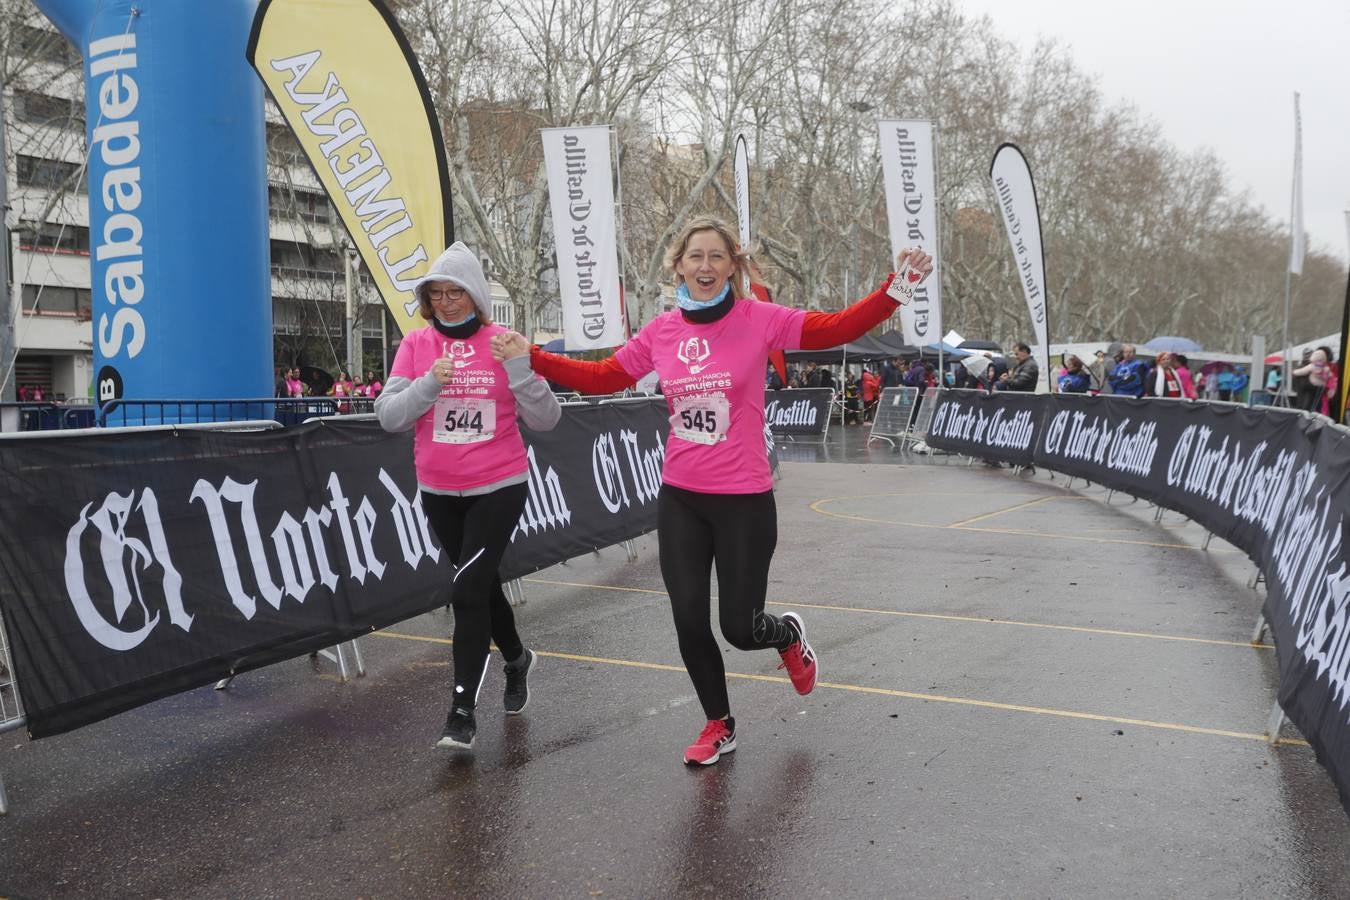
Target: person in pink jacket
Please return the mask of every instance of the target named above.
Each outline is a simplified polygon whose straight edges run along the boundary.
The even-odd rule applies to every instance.
[[[506,683],[503,701],[506,714],[522,713],[529,699],[527,676],[537,664],[537,655],[522,644],[499,574],[500,563],[527,501],[527,457],[517,420],[534,430],[551,430],[561,417],[560,405],[546,383],[532,372],[529,357],[498,362],[493,358],[492,339],[506,330],[492,322],[489,288],[477,255],[460,241],[448,248],[414,286],[421,316],[431,324],[404,336],[385,384],[373,407],[381,424],[388,431],[414,430],[413,455],[422,508],[450,562],[451,603],[454,611],[453,652],[454,683],[449,713],[437,746],[469,751],[476,732],[476,705],[494,641],[505,660]]]
[[[1175,370],[1182,388],[1182,396],[1188,399],[1195,400],[1198,396],[1192,375],[1189,369],[1187,356],[1179,354],[1173,354]]]

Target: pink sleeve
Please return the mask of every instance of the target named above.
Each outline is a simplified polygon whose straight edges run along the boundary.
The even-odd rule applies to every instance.
[[[795,350],[800,348],[806,314],[804,310],[767,303],[754,303],[752,314],[760,317],[764,336],[769,348],[775,350]]]
[[[417,343],[413,335],[408,335],[400,344],[394,360],[387,377],[403,377],[413,381],[424,373],[413,372],[414,354],[413,344]]]
[[[649,327],[644,327],[617,351],[614,357],[626,373],[636,382],[653,370],[654,366],[652,359],[650,345]]]

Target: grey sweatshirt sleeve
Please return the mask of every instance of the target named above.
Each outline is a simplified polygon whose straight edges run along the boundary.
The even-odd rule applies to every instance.
[[[381,425],[386,431],[397,432],[411,429],[418,419],[434,406],[442,388],[430,371],[423,376],[414,380],[403,377],[392,377],[388,379],[374,405],[374,410]]]
[[[518,416],[525,425],[534,431],[547,431],[553,429],[561,417],[560,404],[545,380],[533,374],[528,355],[505,360],[504,365],[508,375],[508,385],[515,398]]]

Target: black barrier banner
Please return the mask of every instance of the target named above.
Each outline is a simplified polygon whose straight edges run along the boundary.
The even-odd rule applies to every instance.
[[[824,435],[827,427],[833,390],[826,388],[804,388],[800,389],[765,390],[765,422],[776,436],[797,435]]]
[[[971,390],[940,390],[934,400],[933,415],[925,441],[930,446],[975,457],[1005,462],[1015,465],[1030,465],[1042,406],[1037,395],[1017,392],[1001,392],[993,394]]]
[[[449,567],[423,515],[413,469],[410,433],[386,435],[375,422],[326,422],[269,432],[154,431],[8,442],[0,461],[0,603],[33,738],[60,733],[168,695],[334,644],[447,603]],[[543,435],[526,431],[529,497],[501,570],[505,579],[653,530],[668,421],[663,400],[568,408],[556,429]]]
[[[976,403],[946,391],[938,413],[949,431],[964,433],[979,412],[991,421],[997,407],[1007,405],[1006,419],[1031,409],[1035,434],[1033,463],[1147,499],[1183,514],[1246,552],[1264,573],[1268,590],[1263,612],[1274,634],[1280,670],[1279,703],[1309,741],[1335,782],[1350,813],[1350,552],[1346,547],[1345,526],[1350,510],[1350,431],[1330,425],[1325,418],[1284,410],[1162,400],[1074,395],[994,395]],[[936,437],[937,416],[931,444],[980,457],[996,455],[968,438]]]

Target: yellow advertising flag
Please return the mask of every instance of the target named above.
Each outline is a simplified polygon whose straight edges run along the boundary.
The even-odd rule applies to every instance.
[[[424,77],[397,22],[378,0],[261,0],[255,17],[246,53],[303,148],[402,333],[424,325],[411,286],[453,239],[451,197],[444,143]]]

